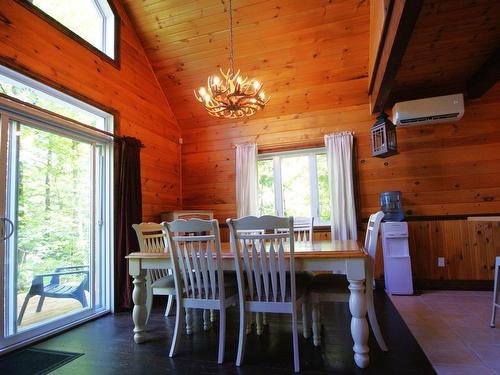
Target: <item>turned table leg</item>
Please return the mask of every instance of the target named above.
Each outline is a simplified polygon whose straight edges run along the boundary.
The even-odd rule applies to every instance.
[[[132,316],[134,324],[134,341],[137,343],[143,343],[146,339],[145,335],[147,314],[146,299],[147,295],[146,290],[146,271],[141,268],[140,260],[135,260],[130,260],[129,267],[129,273],[134,278],[133,282],[134,286],[132,297],[134,305]]]
[[[363,368],[367,367],[369,363],[369,349],[367,344],[369,332],[368,326],[366,318],[367,308],[366,299],[364,291],[365,289],[364,280],[355,280],[349,279],[349,287],[350,291],[349,306],[352,315],[351,324],[351,332],[354,343],[353,349],[354,353],[354,360],[358,367]]]

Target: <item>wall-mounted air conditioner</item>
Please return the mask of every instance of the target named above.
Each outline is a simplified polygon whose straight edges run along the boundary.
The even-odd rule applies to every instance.
[[[394,124],[401,127],[436,123],[457,121],[462,118],[464,111],[464,105],[463,94],[456,94],[422,99],[409,101],[401,102],[395,104],[392,111]]]

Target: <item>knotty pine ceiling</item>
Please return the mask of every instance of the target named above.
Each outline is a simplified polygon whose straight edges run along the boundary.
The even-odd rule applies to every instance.
[[[235,66],[244,74],[263,82],[265,91],[272,98],[265,109],[251,119],[276,117],[350,106],[367,103],[369,34],[369,4],[367,0],[233,0],[233,11]],[[132,19],[161,86],[181,127],[205,126],[226,121],[212,118],[194,98],[193,90],[205,85],[208,76],[228,67],[229,50],[228,1],[206,0],[189,1],[185,0],[123,0]]]

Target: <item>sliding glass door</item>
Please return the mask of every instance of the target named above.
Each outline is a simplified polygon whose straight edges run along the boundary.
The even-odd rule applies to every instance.
[[[111,158],[112,146],[109,137],[58,117],[1,99],[0,104],[1,127],[0,136],[1,149],[0,180],[0,242],[1,279],[0,305],[3,315],[0,335],[0,352],[28,342],[110,310],[111,306],[111,265],[112,261],[111,182]]]
[[[8,215],[17,225],[16,230],[8,243],[8,249],[12,289],[10,319],[14,333],[51,321],[67,314],[81,311],[92,306],[92,290],[89,286],[91,265],[93,258],[92,250],[94,205],[94,190],[93,183],[95,152],[94,145],[35,128],[17,121],[10,121],[12,145],[10,155],[8,193]]]

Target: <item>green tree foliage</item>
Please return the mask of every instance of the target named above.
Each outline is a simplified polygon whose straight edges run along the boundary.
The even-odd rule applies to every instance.
[[[18,162],[17,167],[17,285],[18,293],[27,292],[34,275],[53,272],[58,267],[81,265],[88,265],[90,260],[92,211],[92,145],[16,122],[10,122],[11,130],[16,133]],[[95,125],[95,119],[66,105],[62,102],[53,100],[27,87],[13,84],[0,80],[0,92],[26,102],[90,125]]]
[[[300,216],[310,216],[311,212],[311,196],[309,155],[300,155],[302,156],[284,157],[280,157],[281,169],[281,175],[283,202],[285,215]],[[258,161],[259,201],[259,209],[261,215],[276,215],[274,184],[274,168],[272,159],[261,159]],[[317,183],[319,207],[319,218],[321,222],[326,223],[330,221],[330,194],[326,155],[324,154],[316,154]]]
[[[273,167],[273,163],[272,159],[264,159],[258,161],[259,194],[258,193],[259,201],[259,205],[260,215],[276,215],[275,205],[274,190]]]
[[[323,222],[329,222],[331,217],[330,204],[330,192],[328,175],[327,166],[326,154],[320,154],[316,156],[317,164],[318,191],[319,197],[319,208],[320,220]]]
[[[19,149],[17,254],[18,268],[18,292],[26,291],[34,275],[53,272],[57,267],[89,264],[89,257],[91,225],[91,146],[83,143],[23,125],[18,125],[18,145]]]

